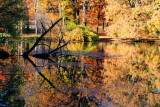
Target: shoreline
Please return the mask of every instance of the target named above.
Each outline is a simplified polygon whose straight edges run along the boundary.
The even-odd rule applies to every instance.
[[[151,38],[145,39],[147,38],[142,38],[138,40],[137,40],[134,38],[113,38],[105,36],[99,36],[99,40],[96,41],[105,42],[110,42],[125,43],[156,43],[160,44],[160,39],[158,38]],[[25,39],[24,38],[26,39],[29,38],[37,38],[40,36],[38,35],[23,35],[19,38]],[[48,38],[48,36],[47,36],[43,38]],[[7,37],[5,38],[9,38],[11,37]],[[55,39],[53,38],[52,38],[53,40]],[[2,38],[1,36],[0,38]],[[76,42],[75,40],[74,42]]]
[[[152,38],[146,39],[147,38],[142,38],[138,40],[137,40],[134,38],[112,38],[104,36],[99,36],[99,41],[104,42],[114,42],[127,43],[156,43],[160,44],[160,39],[156,38]]]

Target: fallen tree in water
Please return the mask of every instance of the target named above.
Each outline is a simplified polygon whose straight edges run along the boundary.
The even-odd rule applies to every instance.
[[[41,22],[43,29],[44,27],[45,32],[38,38],[33,46],[27,51],[23,53],[23,57],[25,58],[29,57],[28,56],[35,48],[42,39],[55,25],[61,20],[63,19],[61,18],[54,23],[52,23],[52,25],[46,30],[43,24]],[[51,51],[39,54],[32,55],[35,57],[40,58],[48,58],[49,56],[49,54],[51,54],[55,51],[62,48],[62,47],[66,46],[69,42],[69,41],[64,44],[65,45],[60,46],[60,42],[62,41],[60,38],[59,43],[56,49],[52,50]]]

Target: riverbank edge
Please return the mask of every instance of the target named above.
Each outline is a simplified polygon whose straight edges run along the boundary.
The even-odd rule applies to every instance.
[[[160,44],[160,39],[158,38],[141,38],[137,40],[138,39],[132,38],[114,38],[103,36],[99,36],[99,40],[97,41],[104,42],[119,42],[123,43],[121,42],[128,43],[136,42],[149,43],[156,43]],[[32,36],[34,35],[23,35],[19,38],[26,39],[31,38],[31,39],[35,38],[35,39],[39,37],[39,35],[34,36],[36,35]],[[44,37],[47,38],[51,38],[48,36]],[[79,42],[81,41],[76,41]],[[76,42],[75,40],[74,42]],[[54,41],[54,38],[53,39]]]
[[[112,42],[110,41],[114,42],[112,41],[117,42],[127,42],[125,43],[130,42],[137,42],[150,43],[156,43],[160,44],[160,39],[158,38],[146,38],[148,39],[144,38],[137,39],[133,38],[112,38],[103,36],[99,36],[99,41],[104,42]]]

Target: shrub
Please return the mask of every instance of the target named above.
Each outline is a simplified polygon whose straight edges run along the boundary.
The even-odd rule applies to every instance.
[[[68,38],[69,40],[84,41],[94,41],[98,40],[98,35],[89,29],[88,27],[80,25],[76,25],[75,23],[71,21],[67,21],[66,24],[66,29],[67,31],[65,33],[66,36],[63,38],[66,39]]]

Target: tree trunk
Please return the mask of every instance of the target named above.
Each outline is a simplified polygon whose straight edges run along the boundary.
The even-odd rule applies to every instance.
[[[34,3],[35,15],[35,34],[38,34],[38,30],[37,19],[38,18],[37,15],[37,10],[38,0],[34,0],[35,5]]]
[[[82,15],[83,13],[82,18],[82,25],[85,26],[86,26],[86,0],[81,1],[83,2],[83,6]]]

